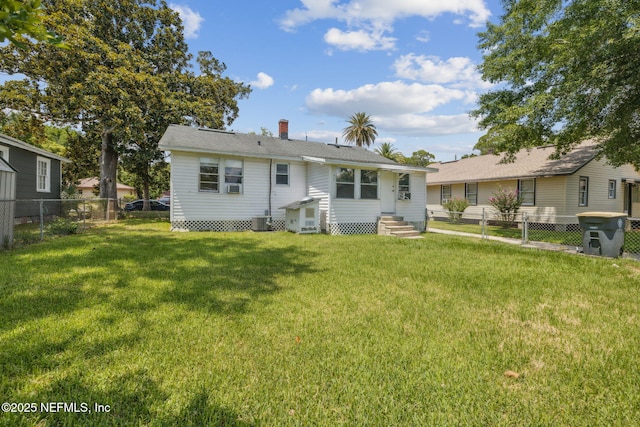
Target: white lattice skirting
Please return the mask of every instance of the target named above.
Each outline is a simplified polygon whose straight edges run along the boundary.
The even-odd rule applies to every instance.
[[[362,234],[377,234],[377,223],[373,222],[374,223],[333,223],[327,224],[327,232],[332,235]]]
[[[252,224],[252,220],[174,220],[171,224],[171,229],[174,231],[211,231],[222,232],[245,231],[251,230]],[[271,229],[275,231],[285,231],[285,220],[272,220]]]

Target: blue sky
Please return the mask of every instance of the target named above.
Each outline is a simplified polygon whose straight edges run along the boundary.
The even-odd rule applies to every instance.
[[[361,111],[370,114],[379,132],[375,147],[381,142],[390,142],[406,156],[421,148],[435,154],[437,161],[447,161],[471,152],[481,133],[467,113],[475,108],[477,96],[490,87],[480,79],[475,67],[481,62],[477,33],[484,30],[487,19],[496,21],[502,13],[499,0],[306,0],[212,2],[207,0],[178,0],[169,4],[183,17],[186,38],[192,52],[207,50],[228,66],[226,76],[252,85],[253,91],[249,98],[240,102],[240,115],[230,128],[239,132],[259,132],[263,127],[277,135],[279,119],[288,119],[290,138],[327,142],[343,142],[342,131],[350,114]]]

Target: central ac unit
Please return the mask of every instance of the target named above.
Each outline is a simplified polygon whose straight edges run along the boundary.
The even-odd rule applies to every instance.
[[[227,193],[232,194],[237,194],[241,193],[241,184],[228,184],[226,190]]]

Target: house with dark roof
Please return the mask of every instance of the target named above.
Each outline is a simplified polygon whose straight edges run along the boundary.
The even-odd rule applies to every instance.
[[[420,230],[424,229],[426,199],[426,174],[435,169],[401,165],[364,148],[358,147],[288,139],[288,121],[282,119],[279,124],[279,136],[275,137],[173,125],[167,129],[159,144],[159,149],[171,152],[171,221],[173,230],[204,230],[227,231],[252,229],[257,224],[268,224],[270,229],[285,230],[286,209],[293,203],[311,198],[317,201],[319,229],[330,234],[376,233],[378,220],[383,214],[400,216]]]
[[[36,200],[61,199],[62,171],[62,163],[71,163],[68,159],[6,135],[0,133],[0,157],[16,171],[15,196],[17,200]],[[21,203],[16,206],[15,217],[27,219],[31,217],[38,217],[40,210],[38,203]]]
[[[442,203],[453,197],[466,198],[470,205],[464,213],[480,214],[483,208],[490,209],[489,199],[499,186],[516,190],[523,199],[520,211],[539,216],[556,216],[573,215],[588,211],[604,211],[626,213],[630,216],[640,214],[639,191],[640,175],[630,164],[615,168],[608,164],[605,158],[598,158],[597,144],[592,141],[586,141],[558,159],[550,159],[556,147],[548,146],[522,150],[516,154],[514,162],[502,163],[502,157],[490,154],[430,165],[438,169],[438,173],[430,174],[427,188],[428,196],[427,206],[430,211],[442,210]]]

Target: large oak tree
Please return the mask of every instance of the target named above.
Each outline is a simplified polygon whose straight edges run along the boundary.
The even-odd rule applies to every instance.
[[[479,141],[478,148],[507,153],[508,157],[522,148],[554,143],[560,154],[585,139],[594,138],[600,141],[601,150],[614,165],[630,163],[640,168],[640,30],[640,2],[624,0],[502,0],[505,12],[497,24],[489,23],[486,31],[480,34],[480,46],[484,51],[484,60],[480,67],[484,79],[497,84],[496,89],[480,96],[479,107],[472,114],[480,118],[480,124],[488,133]]]
[[[145,0],[44,0],[44,24],[63,37],[69,49],[55,49],[48,45],[28,43],[28,50],[9,45],[0,50],[0,71],[25,74],[26,78],[18,82],[9,82],[0,88],[0,107],[29,112],[41,120],[57,124],[78,126],[89,139],[99,139],[101,146],[100,171],[100,197],[116,198],[116,172],[121,154],[134,159],[127,164],[141,174],[160,158],[156,142],[170,123],[191,124],[213,128],[223,128],[231,124],[238,114],[237,100],[249,95],[251,87],[222,76],[225,66],[207,52],[199,54],[200,73],[190,69],[191,56],[183,36],[183,27],[178,14],[167,6],[165,1]]]

